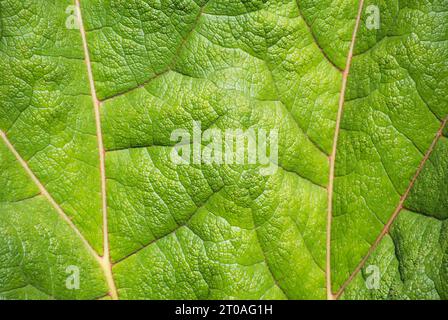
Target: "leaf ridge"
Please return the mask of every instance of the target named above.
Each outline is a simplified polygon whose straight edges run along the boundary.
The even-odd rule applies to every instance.
[[[342,69],[333,62],[325,51],[321,46],[315,34],[312,29],[311,25],[308,21],[303,14],[298,2],[298,0],[295,1],[295,2],[297,6],[298,10],[300,16],[304,22],[305,26],[306,26],[309,33],[313,39],[314,42],[326,60],[337,70],[341,73],[345,71]]]
[[[165,74],[171,70],[175,66],[180,54],[184,48],[186,44],[198,25],[200,19],[204,13],[205,8],[209,1],[206,1],[200,8],[200,10],[195,20],[191,29],[186,36],[181,42],[177,49],[175,54],[173,58],[166,68],[160,72],[155,74],[141,84],[136,87],[131,88],[127,90],[116,94],[101,100],[101,104],[105,102],[124,95],[144,87],[149,83],[155,79]]]
[[[144,245],[136,250],[114,262],[113,265],[114,266],[137,254],[143,250],[163,239],[169,236],[174,234],[182,228],[189,228],[188,225],[190,221],[194,218],[200,209],[204,208],[204,207],[212,197],[218,194],[224,187],[222,187],[215,192],[214,192],[206,199],[202,205],[198,206],[196,210],[192,213],[188,220],[184,223],[180,224],[171,231],[168,233],[152,240],[148,243]]]

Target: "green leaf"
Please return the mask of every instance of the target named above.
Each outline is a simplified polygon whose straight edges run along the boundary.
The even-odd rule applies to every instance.
[[[448,191],[446,187],[448,183],[448,138],[442,137],[426,165],[404,205],[404,208],[391,227],[390,234],[385,237],[379,246],[368,260],[365,267],[348,287],[343,298],[354,299],[448,299],[448,262],[447,258],[448,238],[447,220],[448,216]],[[373,275],[365,271],[368,266],[378,266],[380,272],[378,287],[368,291],[364,281]]]
[[[11,299],[319,299],[331,298],[374,299],[447,299],[448,293],[447,181],[448,177],[446,126],[448,111],[448,4],[444,1],[231,0],[154,0],[0,1],[0,260],[0,298]],[[200,121],[202,129],[278,131],[278,168],[272,175],[260,175],[260,165],[225,163],[177,165],[170,158],[176,143],[170,138],[175,129],[193,132]],[[371,265],[379,271],[379,286],[371,287]],[[379,21],[379,29],[371,28],[374,21]]]

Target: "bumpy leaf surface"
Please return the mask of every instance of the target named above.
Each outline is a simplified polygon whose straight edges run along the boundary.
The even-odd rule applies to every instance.
[[[442,0],[87,0],[0,0],[0,297],[7,299],[320,299],[448,299],[448,143],[446,126],[448,111],[448,1]],[[257,165],[217,164],[176,165],[169,158],[175,144],[170,135],[176,128],[192,131],[195,120],[205,129],[279,130],[278,170],[272,175],[262,176]],[[378,284],[371,287],[371,270],[379,270]],[[73,276],[79,276],[79,287],[73,288]]]

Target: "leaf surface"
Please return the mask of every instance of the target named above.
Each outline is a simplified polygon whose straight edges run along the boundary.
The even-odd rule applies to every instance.
[[[408,1],[164,0],[0,1],[0,291],[1,297],[24,299],[100,299],[217,299],[434,298],[447,298],[447,209],[446,122],[448,111],[448,4],[444,1]],[[258,165],[216,164],[174,165],[169,156],[175,144],[169,137],[176,128],[192,132],[195,120],[205,129],[279,130],[278,170],[271,176],[260,175]],[[379,289],[366,290],[367,265],[378,265],[382,275]],[[382,26],[377,30],[369,28],[369,5],[378,5]],[[80,287],[72,291],[67,283],[74,269],[79,271]]]

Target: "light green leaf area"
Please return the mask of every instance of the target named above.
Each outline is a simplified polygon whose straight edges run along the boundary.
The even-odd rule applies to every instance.
[[[426,157],[448,113],[448,5],[446,1],[260,0],[82,0],[78,1],[0,0],[0,299],[321,299],[346,287],[344,298],[366,299],[391,298],[448,298],[446,223],[448,200],[447,138],[439,138],[428,161]],[[170,156],[176,143],[170,135],[180,128],[192,133],[195,121],[202,129],[278,130],[279,140],[277,170],[271,175],[260,175],[260,164],[203,164],[175,165]],[[368,290],[365,285],[368,271],[353,274],[362,259],[371,254],[365,266],[377,264],[382,273],[380,289]],[[406,205],[376,249],[372,247],[404,196]],[[382,23],[379,30],[367,28],[370,17],[366,7],[378,5]],[[330,156],[338,140],[336,159]],[[423,164],[421,175],[413,179]]]

